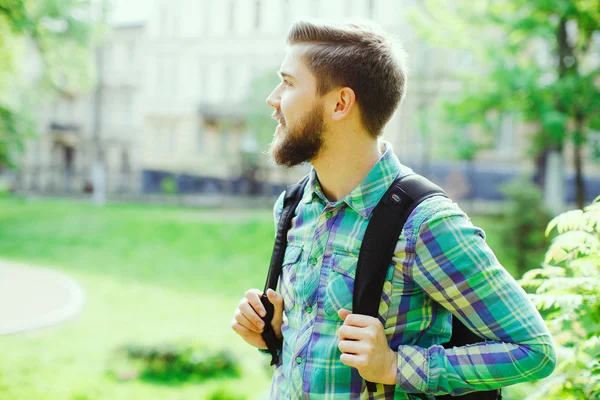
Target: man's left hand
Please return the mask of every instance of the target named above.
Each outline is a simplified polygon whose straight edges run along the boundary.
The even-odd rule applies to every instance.
[[[356,368],[363,379],[367,381],[392,385],[396,385],[397,353],[390,349],[385,335],[383,326],[377,318],[358,314],[352,314],[349,310],[341,309],[337,313],[344,322],[338,333],[340,340],[338,346],[342,353],[339,360],[345,365]]]

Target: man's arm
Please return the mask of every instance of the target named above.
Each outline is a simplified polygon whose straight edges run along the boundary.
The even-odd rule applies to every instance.
[[[419,392],[458,395],[479,390],[486,390],[547,377],[555,369],[556,357],[550,333],[540,315],[528,298],[525,292],[500,264],[487,244],[482,230],[473,226],[468,218],[455,206],[445,199],[445,205],[424,217],[422,224],[415,220],[413,241],[415,261],[407,274],[428,295],[458,318],[468,327],[485,340],[477,344],[446,349],[439,345],[424,348],[412,345],[398,346],[397,385],[407,392]]]

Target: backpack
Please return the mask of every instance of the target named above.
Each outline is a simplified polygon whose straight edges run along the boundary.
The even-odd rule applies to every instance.
[[[373,211],[362,241],[355,276],[353,298],[353,313],[367,315],[377,318],[380,300],[387,269],[392,258],[396,244],[406,221],[414,209],[423,201],[434,196],[447,196],[442,189],[417,173],[396,178]],[[274,307],[268,299],[266,293],[269,288],[275,290],[280,276],[287,242],[287,234],[297,207],[302,197],[308,176],[297,184],[289,186],[285,192],[283,208],[278,227],[265,288],[261,300],[267,313],[263,319],[265,326],[262,336],[272,357],[271,365],[278,363],[283,341],[277,339],[270,324],[274,313]],[[453,318],[453,327],[450,341],[444,344],[444,348],[458,347],[485,341],[470,330],[457,318]],[[500,400],[502,397],[499,389],[469,393],[459,397],[467,400]],[[439,400],[445,400],[455,397],[448,394],[434,397]],[[367,381],[367,389],[372,392],[376,391],[375,384]],[[428,399],[425,394],[410,394],[414,397]]]

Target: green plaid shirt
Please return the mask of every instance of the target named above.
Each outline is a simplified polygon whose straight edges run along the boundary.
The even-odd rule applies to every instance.
[[[456,204],[443,197],[434,197],[423,202],[409,217],[398,240],[394,256],[390,263],[379,307],[379,319],[383,323],[390,347],[399,354],[396,386],[377,384],[377,393],[370,393],[357,370],[341,364],[337,333],[343,322],[336,313],[341,308],[352,309],[352,294],[361,241],[374,208],[395,178],[413,172],[400,163],[389,144],[384,142],[385,152],[360,185],[340,201],[333,203],[326,200],[313,169],[288,235],[288,242],[278,289],[284,298],[283,350],[272,380],[271,399],[340,399],[345,398],[412,399],[411,393],[426,393],[419,398],[433,399],[434,394],[458,395],[478,390],[486,390],[546,377],[554,370],[556,358],[551,337],[542,319],[522,289],[500,264],[486,243],[484,232],[473,225]],[[441,345],[450,339],[453,314],[485,340],[477,344],[446,349]],[[282,210],[283,196],[275,204],[275,221],[277,225]]]

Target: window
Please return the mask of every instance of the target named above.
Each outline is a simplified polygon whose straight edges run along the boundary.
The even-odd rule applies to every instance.
[[[166,36],[174,36],[178,34],[179,30],[179,26],[177,13],[180,9],[177,4],[173,4],[176,0],[163,0],[160,5],[159,12],[160,12],[159,29],[161,35]]]
[[[228,31],[230,32],[234,32],[235,30],[235,16],[236,8],[235,1],[231,0],[228,5]]]
[[[204,62],[201,58],[200,62],[199,71],[199,78],[198,93],[200,101],[202,102],[206,101],[206,93],[208,88],[207,87],[208,68],[204,63]]]
[[[513,150],[514,146],[514,131],[513,114],[502,114],[499,119],[499,124],[496,143],[496,149],[499,153],[506,154],[511,154]]]
[[[347,0],[345,4],[346,6],[344,9],[344,16],[345,18],[349,18],[352,16],[352,12],[354,8],[354,0]]]
[[[203,35],[209,35],[210,31],[211,15],[210,16],[211,11],[211,7],[210,0],[203,0],[201,4],[202,10],[201,10],[203,18]]]
[[[229,153],[228,149],[229,145],[229,133],[230,127],[225,127],[220,130],[220,136],[221,141],[220,145],[222,154],[225,155]]]
[[[318,18],[320,15],[320,10],[319,6],[320,0],[312,0],[311,3],[311,10],[310,8],[311,17],[313,17]]]
[[[177,139],[176,124],[174,123],[170,123],[165,125],[166,129],[166,132],[168,140],[168,151],[170,152],[174,152],[176,151],[177,143],[176,144]]]
[[[374,0],[368,0],[368,17],[369,19],[373,19],[374,13]]]
[[[158,121],[157,120],[154,124],[154,137],[152,143],[152,148],[154,152],[158,153],[164,151],[163,138],[163,128],[162,130],[163,123]]]
[[[290,11],[290,1],[288,0],[283,0],[282,9],[282,18],[283,28],[286,29],[289,23]]]
[[[197,147],[197,151],[200,153],[204,153],[205,139],[205,129],[204,125],[201,121],[199,124],[199,129],[197,132],[197,139],[196,143]]]
[[[256,0],[255,5],[255,20],[254,22],[255,30],[258,31],[260,30],[261,21],[262,1],[260,0]]]
[[[232,92],[233,88],[232,81],[235,78],[232,74],[232,68],[229,66],[225,66],[223,70],[224,71],[223,76],[223,87],[224,101],[229,101],[232,97]]]
[[[179,76],[178,71],[178,59],[171,55],[163,55],[158,55],[156,66],[157,69],[156,74],[156,91],[158,95],[176,95],[178,87],[178,80]]]

